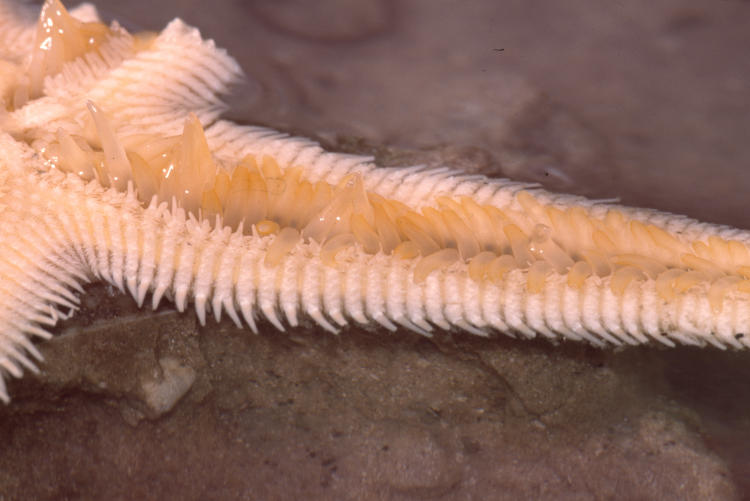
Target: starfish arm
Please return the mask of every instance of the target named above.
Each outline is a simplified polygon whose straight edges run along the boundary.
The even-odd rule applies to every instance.
[[[49,338],[51,334],[43,327],[54,325],[59,317],[68,315],[61,310],[74,311],[79,301],[70,289],[82,291],[78,282],[85,277],[85,268],[69,251],[69,239],[49,225],[50,211],[45,205],[60,199],[59,189],[39,180],[39,176],[17,168],[19,160],[31,161],[31,157],[5,136],[0,140],[3,193],[0,199],[0,239],[3,243],[0,253],[0,288],[2,292],[0,303],[0,365],[2,373],[20,377],[23,367],[36,372],[36,368],[28,355],[40,361],[41,356],[29,339],[33,337]],[[0,382],[0,400],[9,401],[4,382]]]
[[[179,309],[184,309],[186,296],[195,303],[199,318],[204,319],[206,304],[213,304],[219,317],[222,308],[242,312],[248,325],[255,325],[255,318],[261,313],[273,324],[279,326],[281,312],[289,325],[296,326],[301,312],[328,330],[335,331],[350,319],[366,324],[377,323],[388,327],[397,324],[422,333],[431,331],[433,326],[483,332],[491,330],[531,337],[541,334],[552,339],[587,340],[595,344],[634,344],[655,341],[669,345],[674,343],[747,346],[748,341],[744,334],[750,312],[746,295],[725,299],[720,313],[710,304],[711,285],[694,288],[671,301],[666,301],[657,294],[657,280],[632,281],[622,293],[612,291],[612,279],[590,278],[582,288],[568,286],[566,275],[548,274],[541,292],[529,292],[529,272],[514,271],[500,284],[475,282],[468,276],[467,267],[459,263],[431,275],[420,285],[413,278],[418,262],[370,255],[354,250],[343,256],[335,267],[323,262],[314,246],[300,245],[275,267],[269,267],[264,264],[269,239],[245,237],[232,242],[222,231],[209,232],[194,229],[181,245],[174,232],[168,232],[152,244],[168,250],[174,266],[154,279],[158,292],[165,291],[177,299]],[[233,277],[229,284],[219,280]]]
[[[206,130],[206,137],[214,155],[229,162],[250,155],[257,157],[271,156],[283,167],[303,166],[303,176],[310,182],[324,181],[334,185],[352,173],[361,173],[366,188],[384,197],[394,199],[413,207],[433,205],[438,196],[471,197],[479,204],[490,204],[501,209],[509,208],[520,211],[526,209],[518,202],[517,195],[522,192],[533,193],[538,205],[551,206],[562,210],[578,207],[594,218],[604,218],[611,209],[621,212],[627,219],[657,226],[672,235],[679,235],[683,241],[705,240],[712,236],[750,244],[750,232],[729,226],[703,222],[682,215],[668,213],[652,209],[623,206],[570,194],[555,193],[540,189],[538,185],[504,179],[491,179],[481,175],[469,175],[449,167],[429,168],[418,166],[381,168],[376,165],[371,157],[325,151],[318,143],[307,138],[293,136],[268,128],[253,126],[241,126],[221,119]]]
[[[167,135],[181,132],[184,119],[189,112],[195,113],[203,124],[211,124],[225,108],[218,96],[227,93],[229,85],[237,82],[242,74],[240,67],[225,51],[217,48],[212,40],[203,40],[198,30],[177,19],[170,23],[153,41],[149,47],[139,52],[111,73],[107,79],[102,79],[85,97],[95,102],[107,103],[107,108],[117,120],[118,128],[123,135],[152,131]],[[140,86],[138,82],[149,82]],[[167,66],[163,61],[171,61]]]
[[[0,89],[7,108],[0,111],[0,360],[0,399],[8,401],[4,375],[20,376],[23,369],[37,370],[31,358],[41,358],[31,339],[50,335],[46,328],[76,310],[84,281],[99,279],[130,293],[141,306],[150,294],[153,309],[166,297],[182,312],[192,303],[202,325],[211,312],[218,322],[224,312],[236,323],[258,332],[261,317],[281,331],[307,320],[335,333],[352,322],[393,331],[401,327],[429,336],[435,329],[460,330],[483,336],[496,332],[526,338],[585,341],[597,346],[649,343],[750,347],[750,232],[651,210],[624,207],[575,196],[549,193],[533,185],[464,174],[448,168],[381,168],[368,157],[327,152],[315,142],[259,127],[245,127],[216,119],[222,106],[217,96],[241,73],[235,61],[178,19],[156,37],[134,37],[116,27],[88,26],[68,17],[62,20],[87,35],[84,49],[66,46],[48,74],[41,71],[40,56],[28,42],[23,18],[0,0],[0,23],[23,39],[16,46],[6,40],[0,59],[15,71],[0,73]],[[36,86],[13,77],[21,67]]]
[[[323,262],[318,244],[300,243],[276,265],[268,266],[264,261],[273,238],[242,235],[210,227],[167,209],[165,205],[153,206],[138,213],[136,200],[129,200],[130,210],[123,212],[123,195],[104,191],[93,196],[108,202],[92,202],[91,192],[77,200],[75,210],[57,211],[61,222],[74,228],[68,237],[83,253],[89,273],[121,288],[127,277],[137,277],[130,291],[153,291],[155,306],[164,294],[174,299],[180,312],[192,301],[203,324],[210,306],[218,319],[222,311],[241,312],[247,325],[254,326],[261,315],[278,327],[297,325],[302,313],[326,329],[336,331],[350,320],[366,324],[399,325],[428,334],[434,327],[462,329],[477,333],[496,331],[530,337],[540,334],[554,340],[587,340],[597,345],[635,344],[653,341],[670,345],[677,343],[747,347],[746,327],[750,309],[746,293],[726,296],[719,312],[712,304],[713,284],[699,284],[669,301],[660,296],[656,279],[630,281],[622,292],[612,290],[616,277],[589,277],[581,288],[568,285],[566,274],[547,273],[541,290],[529,291],[530,271],[514,270],[500,284],[472,281],[466,264],[457,263],[429,275],[421,284],[413,278],[420,260],[406,260],[382,255],[369,255],[356,248],[347,249],[334,264]],[[132,233],[125,239],[125,227]],[[122,200],[113,205],[112,197]],[[77,255],[71,248],[66,255]],[[135,298],[142,302],[142,293]]]
[[[153,202],[144,210],[134,196],[100,188],[95,182],[86,185],[72,175],[52,183],[69,195],[77,192],[75,202],[57,202],[55,212],[59,228],[68,228],[61,240],[70,242],[66,256],[81,256],[89,273],[122,289],[127,288],[141,304],[151,290],[155,307],[166,293],[182,311],[192,300],[202,324],[210,307],[218,319],[223,309],[238,322],[238,311],[251,327],[260,314],[281,329],[280,313],[288,325],[296,326],[302,313],[334,332],[352,319],[359,323],[376,323],[391,328],[398,324],[426,334],[436,327],[465,329],[479,334],[492,329],[532,337],[538,334],[554,339],[587,340],[595,344],[632,344],[648,342],[728,345],[738,347],[746,345],[747,294],[730,289],[734,281],[699,281],[670,298],[659,292],[660,276],[616,274],[586,277],[581,285],[570,285],[570,273],[551,272],[543,267],[513,270],[500,283],[472,280],[467,262],[455,262],[426,276],[425,281],[414,280],[421,259],[402,259],[381,254],[371,255],[356,246],[347,248],[331,262],[316,242],[298,242],[274,266],[265,262],[275,238],[270,236],[247,235],[189,217],[184,210]],[[505,200],[504,208],[531,204],[518,194],[529,192],[516,184],[407,169],[394,169],[371,188],[382,197],[397,197],[399,193],[410,193],[415,200],[402,196],[404,203],[422,204],[436,194],[474,196],[479,204]],[[732,237],[738,242],[747,240],[745,233],[664,214],[585,201],[577,197],[560,197],[538,190],[531,193],[558,210],[588,208],[588,219],[605,218],[609,211],[627,212],[632,229],[626,241],[644,224],[653,224],[676,235],[675,244],[695,238]],[[372,168],[361,158],[320,153],[331,157],[323,171],[335,171],[334,163],[359,166],[366,179],[369,172],[382,174],[383,169]],[[319,148],[309,143],[274,137],[282,150],[291,141],[302,149]],[[523,227],[540,224],[533,214],[541,209],[527,206]]]
[[[253,329],[260,314],[277,327],[297,325],[302,313],[332,332],[352,319],[363,324],[376,323],[392,330],[397,324],[425,334],[435,327],[461,329],[480,334],[493,330],[533,337],[539,333],[552,339],[586,340],[594,344],[680,343],[746,347],[747,292],[734,286],[744,281],[734,270],[750,262],[747,232],[650,210],[628,208],[567,195],[558,195],[518,183],[467,176],[445,169],[431,171],[418,168],[379,169],[366,158],[325,152],[313,142],[295,139],[266,129],[240,127],[220,122],[207,134],[218,155],[270,154],[285,169],[304,161],[303,176],[311,181],[337,183],[346,175],[361,175],[366,188],[379,196],[398,201],[414,209],[432,205],[445,196],[474,207],[485,205],[508,213],[524,229],[548,224],[561,240],[591,240],[598,230],[613,240],[622,256],[619,272],[577,276],[571,269],[555,270],[542,260],[529,268],[514,269],[501,281],[475,280],[470,275],[470,262],[460,260],[431,270],[422,281],[415,279],[426,260],[365,253],[360,246],[349,246],[332,260],[325,257],[325,248],[314,242],[297,241],[276,264],[267,264],[276,237],[244,233],[190,218],[182,209],[168,210],[165,204],[152,204],[144,211],[144,233],[124,238],[132,247],[116,251],[127,264],[127,278],[113,278],[121,274],[101,267],[94,273],[120,285],[124,279],[140,304],[151,290],[156,305],[164,294],[174,298],[180,311],[192,300],[202,323],[210,306],[218,320],[223,309],[238,323],[238,311]],[[675,268],[669,273],[663,263],[679,268],[686,258],[693,268],[708,267],[701,272]],[[652,256],[641,262],[631,255]]]
[[[113,126],[124,135],[151,133],[172,134],[180,130],[187,113],[194,113],[203,124],[211,124],[225,108],[219,96],[226,93],[230,85],[238,81],[242,73],[237,62],[209,40],[203,40],[197,30],[176,19],[160,33],[131,35],[114,22],[107,28],[100,24],[100,30],[106,30],[106,34],[94,49],[68,61],[61,62],[60,70],[45,77],[42,95],[5,114],[0,110],[0,123],[3,129],[41,149],[54,140],[56,131],[61,127],[69,132],[94,129],[86,106],[87,101],[107,104],[107,110],[115,119]],[[30,71],[28,62],[36,51],[32,45],[18,63],[17,72]],[[0,91],[2,91],[2,71],[0,71]],[[13,26],[15,19],[9,19],[8,24]],[[64,40],[55,43],[65,44]]]

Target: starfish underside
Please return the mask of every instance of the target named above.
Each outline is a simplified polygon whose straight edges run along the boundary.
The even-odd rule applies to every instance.
[[[8,400],[3,376],[21,376],[23,367],[37,370],[28,355],[41,358],[30,337],[50,337],[45,327],[76,310],[82,283],[96,278],[132,294],[140,306],[149,294],[154,308],[165,295],[182,311],[192,302],[202,324],[210,311],[218,321],[224,311],[236,323],[257,330],[256,319],[261,315],[279,329],[298,325],[302,314],[334,333],[350,321],[394,330],[401,326],[428,335],[435,329],[459,329],[483,336],[495,331],[530,338],[541,335],[552,340],[583,340],[598,346],[654,342],[750,347],[750,233],[651,210],[630,208],[545,191],[535,186],[440,169],[375,167],[370,158],[326,152],[313,142],[257,127],[245,127],[217,119],[223,107],[218,97],[241,73],[233,59],[177,19],[160,34],[130,34],[117,24],[103,25],[90,5],[68,13],[57,0],[47,0],[37,21],[21,6],[0,1],[0,337],[0,399]]]

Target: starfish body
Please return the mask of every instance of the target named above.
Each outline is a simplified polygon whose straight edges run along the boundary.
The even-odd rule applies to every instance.
[[[314,142],[265,129],[216,120],[222,106],[217,97],[240,73],[235,61],[177,20],[158,35],[131,35],[115,24],[105,28],[89,7],[81,11],[86,23],[68,15],[57,1],[47,1],[37,28],[18,7],[0,2],[0,28],[13,37],[0,35],[0,62],[12,71],[0,72],[0,127],[0,371],[20,378],[23,367],[37,370],[29,355],[41,359],[30,338],[51,336],[45,328],[76,309],[82,283],[96,278],[132,294],[140,306],[150,293],[153,308],[166,296],[183,312],[192,303],[202,325],[210,312],[218,321],[223,313],[256,331],[261,316],[280,330],[298,325],[304,316],[333,333],[352,322],[395,330],[401,326],[428,335],[435,329],[458,329],[481,335],[497,332],[528,338],[586,341],[597,346],[648,343],[750,347],[750,233],[651,210],[630,208],[545,191],[535,186],[438,169],[376,167],[369,158],[326,152]],[[63,38],[47,37],[41,27],[48,23],[67,23]],[[9,400],[0,376],[0,399]]]

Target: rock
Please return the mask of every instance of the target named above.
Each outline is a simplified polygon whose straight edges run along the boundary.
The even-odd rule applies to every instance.
[[[353,327],[337,336],[302,327],[283,334],[261,321],[259,336],[225,322],[197,328],[193,313],[135,311],[133,305],[99,291],[103,320],[87,309],[61,326],[61,335],[41,347],[47,359],[40,376],[11,385],[13,404],[0,410],[0,489],[9,499],[28,498],[93,497],[125,499],[234,499],[243,497],[329,499],[528,499],[546,497],[565,499],[627,497],[631,498],[732,499],[737,495],[727,463],[706,448],[699,432],[704,428],[701,416],[669,389],[681,380],[665,367],[672,367],[676,351],[635,348],[613,353],[575,344],[555,347],[546,342],[440,334],[431,340],[409,332],[367,332]],[[712,351],[706,359],[691,360],[696,371],[733,371],[737,361]],[[739,399],[747,389],[729,388]]]
[[[379,34],[392,26],[394,7],[389,0],[365,0],[354,3],[344,0],[322,0],[317,2],[314,9],[307,8],[306,2],[298,0],[286,0],[271,2],[250,2],[242,5],[251,11],[249,15],[258,16],[267,24],[288,35],[316,42],[340,43],[345,42],[360,42]]]
[[[171,357],[165,357],[158,360],[162,373],[156,378],[144,380],[141,385],[145,403],[155,416],[159,416],[171,410],[174,406],[190,389],[196,378],[196,373],[193,368],[182,364],[179,360]]]

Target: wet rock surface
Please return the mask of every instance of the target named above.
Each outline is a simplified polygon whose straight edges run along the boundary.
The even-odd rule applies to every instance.
[[[131,299],[93,284],[76,316],[57,327],[53,341],[39,345],[46,358],[41,374],[9,384],[13,402],[0,410],[0,499],[746,499],[750,497],[750,359],[747,353],[649,347],[599,351],[585,346],[443,333],[430,340],[411,333],[348,329],[336,337],[310,327],[282,333],[262,322],[260,336],[226,322],[200,327],[192,313],[180,314],[165,304],[157,312],[139,311]],[[748,114],[750,70],[745,66],[749,3],[725,1],[709,9],[700,2],[633,2],[613,8],[584,0],[564,3],[478,2],[458,10],[450,1],[361,2],[363,11],[334,0],[323,3],[340,17],[304,15],[305,2],[173,3],[100,4],[102,12],[137,27],[156,29],[178,14],[237,56],[250,78],[231,101],[231,118],[317,137],[332,149],[373,155],[385,165],[453,165],[468,171],[541,182],[547,187],[682,212],[713,221],[750,226],[745,208]]]
[[[691,381],[672,367],[672,359],[685,351],[693,369],[740,379],[743,369],[740,354],[639,348],[610,352],[575,344],[552,347],[547,342],[441,334],[430,340],[408,332],[370,332],[352,328],[337,336],[304,328],[281,334],[263,322],[259,336],[225,322],[200,329],[192,314],[180,315],[166,307],[157,312],[139,312],[120,296],[110,296],[103,286],[92,286],[88,296],[99,298],[94,307],[117,313],[110,320],[88,310],[61,325],[59,337],[41,347],[47,360],[42,374],[12,384],[14,403],[0,411],[0,436],[5,445],[0,453],[0,489],[5,499],[532,499],[630,498],[735,499],[739,493],[730,458],[711,450],[700,406],[682,388]],[[169,409],[154,404],[148,385],[186,376],[191,384],[164,393],[171,397]],[[743,385],[736,383],[727,390],[747,398]],[[747,415],[747,403],[732,412]]]

